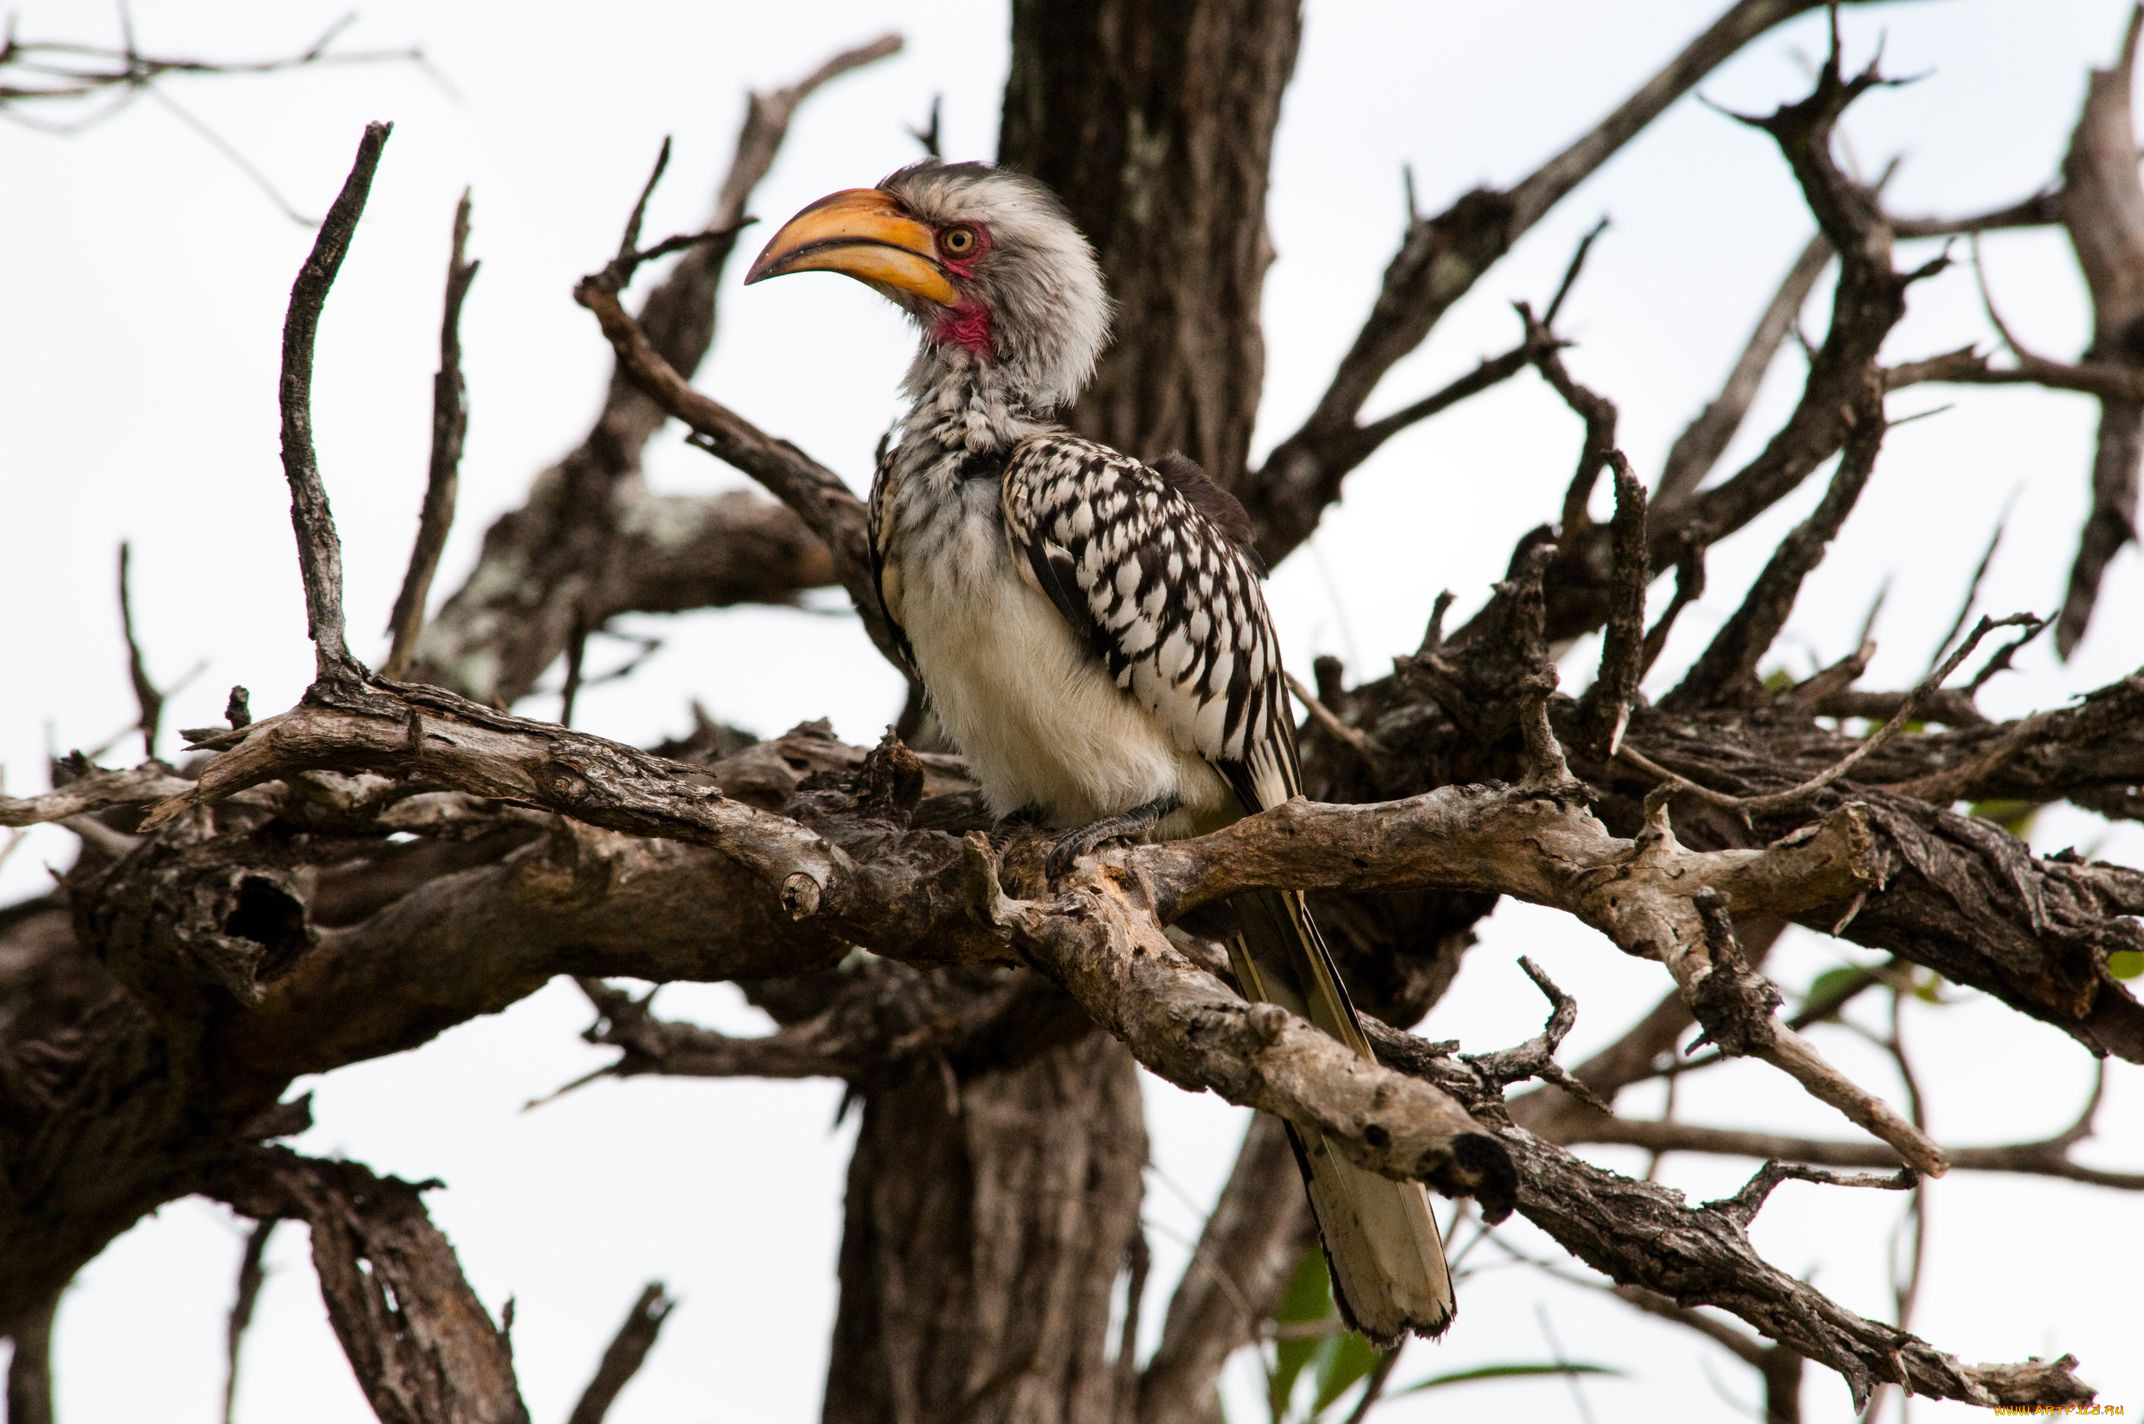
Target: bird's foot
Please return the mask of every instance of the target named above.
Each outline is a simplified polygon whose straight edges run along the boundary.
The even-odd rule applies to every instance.
[[[1053,881],[1068,872],[1078,858],[1112,841],[1129,841],[1150,832],[1160,821],[1180,807],[1180,798],[1169,794],[1117,815],[1106,817],[1064,834],[1052,846],[1045,863],[1046,873]]]

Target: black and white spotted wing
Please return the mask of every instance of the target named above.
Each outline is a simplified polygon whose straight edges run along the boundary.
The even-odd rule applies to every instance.
[[[1105,447],[1062,434],[1020,444],[1006,467],[1002,497],[1005,522],[1025,569],[1068,621],[1083,634],[1118,686],[1151,711],[1176,742],[1216,765],[1249,811],[1276,805],[1299,791],[1301,779],[1275,635],[1260,587],[1260,565],[1248,543],[1249,525],[1239,505],[1187,460],[1173,456],[1150,466]]]

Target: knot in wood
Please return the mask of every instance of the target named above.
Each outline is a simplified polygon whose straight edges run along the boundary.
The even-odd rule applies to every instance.
[[[1274,1004],[1261,1002],[1249,1005],[1246,1014],[1246,1023],[1253,1037],[1265,1046],[1270,1046],[1278,1041],[1285,1030],[1290,1016],[1287,1011]]]
[[[783,882],[780,893],[783,907],[793,920],[801,921],[817,914],[822,902],[823,888],[817,880],[806,872],[792,872]]]
[[[556,756],[546,760],[543,769],[543,777],[552,793],[563,797],[577,796],[586,793],[591,787],[590,779],[578,769]]]

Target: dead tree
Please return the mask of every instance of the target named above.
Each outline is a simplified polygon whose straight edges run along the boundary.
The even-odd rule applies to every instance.
[[[58,891],[0,911],[0,1325],[15,1341],[9,1418],[38,1419],[53,1302],[75,1273],[150,1209],[192,1193],[307,1227],[330,1319],[382,1420],[525,1419],[502,1326],[485,1316],[413,1186],[274,1146],[308,1119],[292,1080],[412,1046],[568,974],[581,978],[618,1074],[836,1076],[863,1113],[849,1187],[827,1420],[1162,1421],[1209,1417],[1222,1361],[1270,1331],[1307,1238],[1290,1158],[1267,1117],[1249,1135],[1199,1249],[1236,1265],[1227,1291],[1195,1271],[1174,1290],[1157,1351],[1133,1352],[1147,1266],[1139,1214],[1146,1143],[1134,1067],[1316,1129],[1359,1163],[1531,1221],[1639,1308],[1685,1322],[1759,1369],[1774,1419],[1796,1419],[1804,1361],[1841,1375],[1859,1406],[1882,1386],[1983,1404],[2058,1405],[2092,1397],[2071,1359],[1968,1365],[1895,1323],[1862,1318],[1759,1257],[1746,1227],[1786,1177],[1906,1189],[1949,1169],[2022,1171],[2136,1189],[2144,1178],[2071,1160],[2091,1118],[2052,1140],[1956,1151],[1825,1060],[1802,1030],[1903,979],[1872,971],[1784,1014],[1762,959],[1785,924],[1844,937],[2056,1027],[2086,1053],[2144,1062],[2144,1012],[2117,972],[2144,944],[2144,870],[2034,852],[1997,822],[1956,809],[1990,799],[2144,817],[2144,669],[2069,706],[2000,721],[1974,695],[2045,621],[1961,618],[1937,668],[1914,688],[1863,687],[1867,650],[1797,682],[1762,675],[1788,611],[1882,459],[1886,394],[1915,382],[2027,381],[2097,396],[2106,412],[2093,513],[2062,624],[2073,642],[2134,516],[2137,418],[2127,65],[2095,82],[2062,188],[1990,214],[1899,220],[1834,157],[1839,117],[1881,77],[1830,54],[1805,97],[1748,120],[1784,157],[1820,232],[1732,373],[1659,471],[1636,472],[1617,446],[1614,397],[1571,376],[1556,327],[1565,291],[1519,312],[1509,350],[1382,419],[1362,417],[1371,389],[1542,215],[1722,61],[1814,0],[1741,0],[1569,147],[1520,180],[1410,219],[1373,308],[1309,420],[1253,464],[1266,164],[1301,25],[1290,0],[1060,6],[1016,3],[1001,160],[1050,180],[1095,239],[1130,321],[1075,423],[1125,449],[1186,448],[1242,496],[1269,561],[1285,558],[1384,440],[1498,382],[1538,374],[1586,428],[1562,508],[1520,543],[1486,607],[1357,686],[1322,668],[1303,735],[1316,796],[1194,841],[1103,850],[1053,884],[1034,844],[993,845],[957,756],[886,741],[853,748],[809,727],[764,741],[721,730],[649,751],[501,711],[618,613],[783,601],[824,584],[863,587],[863,509],[828,469],[689,383],[715,336],[713,295],[751,192],[811,90],[899,43],[852,50],[792,87],[757,96],[704,231],[644,245],[637,207],[617,251],[576,289],[617,359],[596,427],[486,534],[479,569],[424,622],[461,436],[458,305],[472,274],[458,231],[444,320],[432,487],[385,674],[366,668],[345,638],[338,547],[309,430],[312,331],[360,220],[388,130],[374,125],[291,295],[281,390],[285,461],[318,676],[298,706],[254,720],[240,691],[188,766],[59,764],[51,792],[0,803],[0,824],[65,823],[82,849]],[[1576,1006],[1541,974],[1549,1026],[1519,1048],[1463,1053],[1410,1036],[1499,896],[1559,909],[1666,971],[1661,1002],[1610,1049],[1569,1070],[1554,1058]],[[2084,362],[1962,351],[1886,365],[1882,344],[1942,255],[1902,257],[1903,240],[2060,221],[2074,236],[2102,321]],[[1235,890],[1267,884],[1315,889],[1385,1061],[1370,1069],[1282,1010],[1244,1003],[1196,935],[1163,931]],[[1733,1056],[1763,1059],[1851,1122],[1832,1139],[1710,1128],[1619,1109],[1626,1088]],[[1827,489],[1672,691],[1650,703],[1636,691],[1704,577],[1705,553],[1829,467]],[[767,489],[665,510],[692,538],[650,540],[640,451],[668,420]],[[1569,1149],[1589,1141],[1770,1159],[1740,1194],[1704,1205],[1591,1165]],[[1721,459],[1825,263],[1838,281],[1794,411],[1744,466]],[[659,1019],[605,978],[739,981],[780,1026],[750,1040]],[[667,1309],[657,1288],[636,1307],[574,1419],[596,1420],[653,1342]],[[1551,651],[1600,629],[1599,667],[1576,695],[1559,690]],[[626,294],[644,263],[678,257],[636,308]],[[1111,1327],[1111,1296],[1128,1276],[1133,1320]],[[1678,1067],[1674,1050],[1697,1029],[1710,1053]],[[1614,517],[1589,513],[1605,476]]]

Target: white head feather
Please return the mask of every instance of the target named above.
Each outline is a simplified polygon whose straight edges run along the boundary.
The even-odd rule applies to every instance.
[[[955,382],[988,385],[992,394],[1044,416],[1072,402],[1087,383],[1109,339],[1112,308],[1093,249],[1053,192],[1031,177],[978,163],[946,163],[930,160],[896,171],[879,185],[916,219],[937,229],[964,223],[982,230],[986,245],[959,286],[989,313],[991,344],[988,356],[936,335],[945,310],[916,298],[901,303],[925,330],[925,339],[905,384],[920,399]]]

